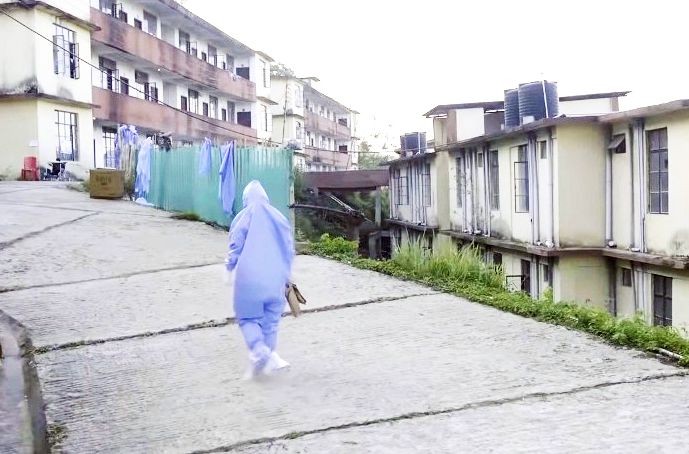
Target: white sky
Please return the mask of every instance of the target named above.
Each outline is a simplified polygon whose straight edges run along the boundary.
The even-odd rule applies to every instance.
[[[431,123],[421,115],[438,104],[502,99],[503,89],[516,87],[520,83],[544,78],[558,82],[560,96],[603,91],[633,90],[631,95],[620,103],[623,109],[689,97],[689,68],[687,56],[689,2],[681,0],[629,1],[615,0],[519,0],[466,1],[458,0],[391,1],[379,0],[248,0],[242,1],[184,0],[186,7],[252,48],[263,51],[295,70],[298,76],[318,76],[322,81],[316,86],[323,92],[360,112],[360,135],[387,134],[396,146],[401,133],[426,130],[430,135]]]

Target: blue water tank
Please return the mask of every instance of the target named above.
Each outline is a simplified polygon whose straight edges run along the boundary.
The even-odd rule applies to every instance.
[[[415,154],[420,152],[422,153],[426,151],[426,132],[413,132],[415,133],[410,133],[400,136],[400,140],[401,146],[402,151],[409,152],[409,154]]]
[[[559,112],[559,102],[556,83],[545,81],[539,81],[519,85],[518,92],[519,114],[522,125],[526,117],[533,117],[534,122],[546,118],[552,118],[557,116]]]
[[[504,101],[505,115],[504,113],[505,128],[512,128],[520,125],[519,95],[519,89],[511,89],[509,90],[505,90],[504,95]]]

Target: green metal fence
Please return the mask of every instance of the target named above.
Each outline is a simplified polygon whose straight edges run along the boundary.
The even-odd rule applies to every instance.
[[[200,147],[175,148],[169,151],[159,150],[152,151],[151,164],[151,181],[148,202],[159,208],[170,211],[195,213],[203,219],[227,227],[232,219],[223,212],[221,203],[218,197],[219,187],[219,169],[221,162],[221,153],[219,148],[213,147],[211,171],[208,176],[200,175],[198,167]],[[236,182],[235,213],[242,208],[242,192],[247,183],[255,179],[260,181],[268,194],[272,205],[289,218],[290,193],[292,182],[292,151],[285,149],[254,147],[236,147],[234,154],[234,169]]]

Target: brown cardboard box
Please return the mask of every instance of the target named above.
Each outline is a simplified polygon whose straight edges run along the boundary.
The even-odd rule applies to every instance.
[[[90,197],[93,198],[116,199],[121,199],[124,195],[124,172],[119,170],[109,169],[95,169],[90,171]]]

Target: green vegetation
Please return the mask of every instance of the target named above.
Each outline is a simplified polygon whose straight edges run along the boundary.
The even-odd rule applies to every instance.
[[[504,278],[502,270],[484,262],[477,248],[471,246],[458,251],[449,246],[431,254],[416,242],[399,249],[392,260],[378,261],[357,257],[356,245],[341,238],[335,238],[324,234],[319,241],[310,245],[308,253],[341,261],[358,268],[379,272],[402,279],[419,282],[437,290],[463,297],[473,301],[519,315],[593,334],[615,345],[638,349],[649,352],[664,350],[680,356],[679,365],[689,366],[689,340],[685,338],[674,328],[649,325],[639,317],[628,319],[617,318],[601,309],[569,302],[553,302],[552,291],[546,291],[542,298],[537,300],[524,293],[509,292],[504,287]]]
[[[197,222],[202,221],[202,220],[198,214],[191,212],[183,212],[181,213],[176,213],[171,216],[172,219],[179,220],[183,220]]]

